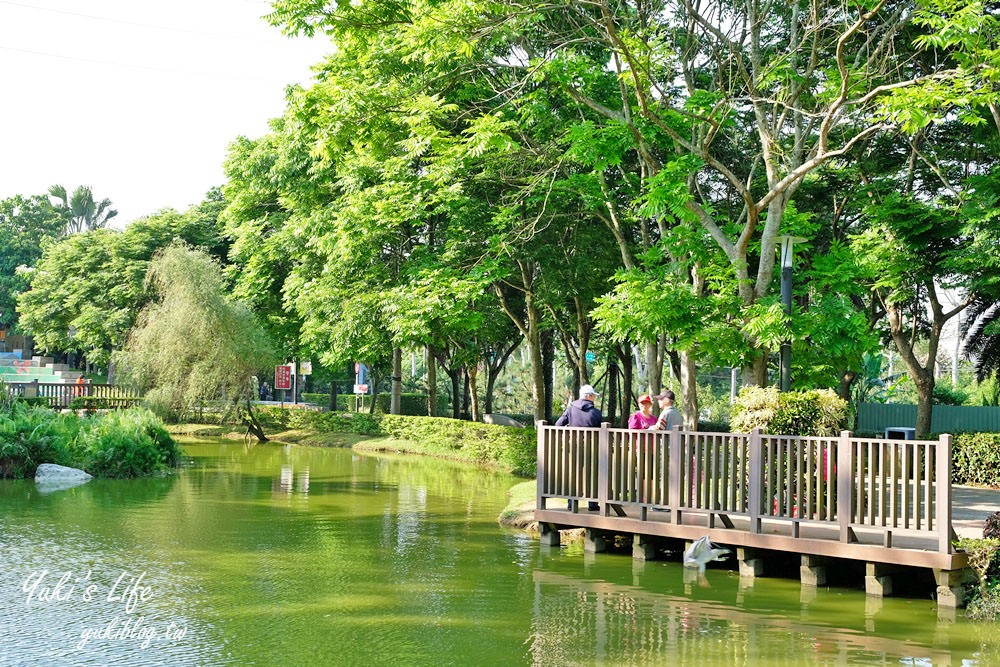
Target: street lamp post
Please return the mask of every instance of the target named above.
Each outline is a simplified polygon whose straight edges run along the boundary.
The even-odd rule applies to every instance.
[[[789,320],[789,325],[792,312],[792,283],[793,249],[794,243],[805,242],[805,238],[786,235],[776,237],[780,245],[781,286],[781,296],[786,316]],[[780,345],[780,377],[779,381],[780,391],[785,392],[790,391],[791,367],[791,339],[787,336]]]

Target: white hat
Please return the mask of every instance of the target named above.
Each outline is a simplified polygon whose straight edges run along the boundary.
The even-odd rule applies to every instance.
[[[582,399],[589,395],[599,396],[592,386],[588,384],[581,387],[579,395],[581,399]]]

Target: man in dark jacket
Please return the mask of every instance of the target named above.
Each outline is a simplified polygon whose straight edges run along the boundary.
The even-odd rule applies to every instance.
[[[601,411],[593,404],[598,395],[590,384],[583,386],[580,391],[580,398],[569,405],[563,415],[557,419],[554,426],[589,427],[600,427],[603,418]],[[600,507],[598,503],[592,501],[587,504],[589,511],[599,511]],[[573,501],[569,501],[571,506]]]
[[[598,395],[590,384],[583,386],[580,391],[580,398],[569,405],[563,415],[557,419],[554,426],[589,427],[600,427],[603,418],[601,411],[593,404]]]

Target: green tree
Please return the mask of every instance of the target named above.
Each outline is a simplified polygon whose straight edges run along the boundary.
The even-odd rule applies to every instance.
[[[52,185],[49,190],[49,195],[56,200],[55,204],[65,217],[65,235],[104,228],[112,218],[117,217],[118,211],[111,208],[111,199],[105,198],[99,202],[95,200],[90,186],[78,186],[70,195],[63,185]]]
[[[19,195],[0,201],[0,255],[0,329],[13,330],[17,327],[16,297],[29,286],[29,271],[41,258],[44,245],[59,236],[65,224],[62,218],[45,196],[24,197]]]
[[[274,362],[273,351],[263,332],[246,306],[229,299],[220,264],[202,251],[181,245],[171,245],[156,255],[150,264],[146,280],[154,297],[143,309],[118,358],[129,380],[145,392],[147,401],[183,419],[208,401],[223,400],[260,442],[267,439],[253,411],[251,401],[256,398],[253,376]]]
[[[111,353],[122,345],[126,333],[134,324],[136,315],[150,298],[143,282],[152,256],[177,239],[204,248],[218,257],[226,255],[226,243],[220,238],[215,219],[219,208],[218,195],[210,195],[206,201],[182,214],[169,210],[135,221],[124,230],[101,229],[75,234],[45,246],[41,258],[28,274],[30,288],[17,296],[21,327],[35,339],[36,345],[47,351],[73,351],[83,353],[90,362],[103,365],[109,362]]]

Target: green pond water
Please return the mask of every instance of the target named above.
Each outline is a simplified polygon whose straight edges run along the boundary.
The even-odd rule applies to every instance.
[[[97,480],[77,488],[41,495],[32,481],[0,481],[0,665],[822,665],[1000,665],[1000,633],[997,627],[939,613],[930,597],[871,600],[852,588],[801,589],[797,579],[765,578],[743,587],[734,571],[713,568],[693,581],[676,560],[636,562],[627,554],[584,554],[581,543],[551,549],[520,532],[499,527],[496,519],[516,478],[428,458],[361,454],[348,450],[188,441],[184,466],[171,477],[125,481]]]

